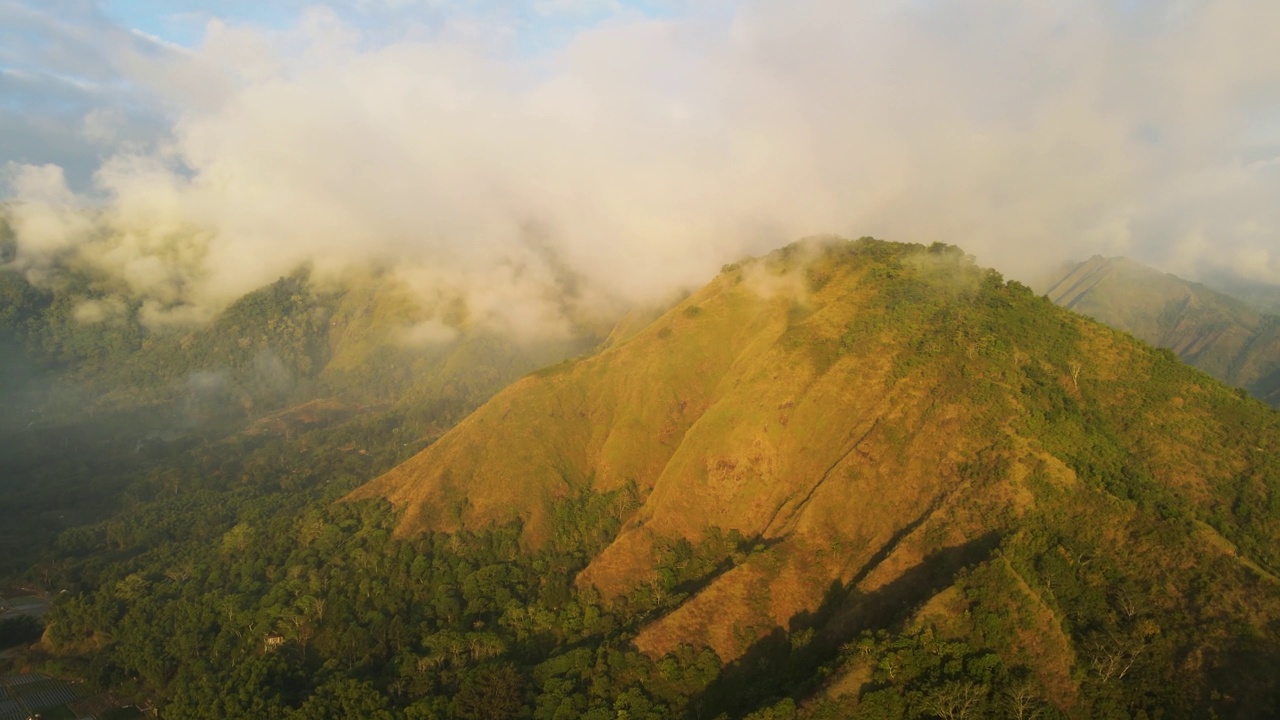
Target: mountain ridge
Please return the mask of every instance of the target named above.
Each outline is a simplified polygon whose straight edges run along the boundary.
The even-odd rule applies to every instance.
[[[708,645],[725,661],[747,657],[776,627],[796,629],[797,618],[833,613],[817,637],[840,638],[886,611],[865,598],[914,597],[934,585],[928,573],[951,576],[1017,538],[1024,523],[1059,503],[1121,502],[1106,511],[1123,524],[1166,515],[1211,518],[1263,566],[1275,566],[1276,521],[1239,526],[1223,505],[1255,481],[1272,488],[1279,479],[1271,462],[1244,444],[1280,449],[1275,416],[1165,354],[1064,310],[975,264],[954,247],[901,245],[865,240],[808,242],[734,266],[634,336],[595,356],[536,373],[504,391],[422,454],[355,491],[350,499],[386,497],[406,512],[397,532],[456,531],[517,522],[530,548],[547,541],[555,501],[575,492],[613,492],[633,482],[635,502],[622,505],[619,533],[577,575],[576,584],[632,604],[676,592],[680,583],[666,582],[661,559],[674,542],[709,549],[718,569],[699,580],[687,597],[640,629],[633,643],[656,658],[687,644]],[[1180,554],[1218,553],[1189,533]],[[1233,437],[1240,412],[1260,425]],[[1222,456],[1209,462],[1193,448],[1210,443]],[[833,588],[840,599],[825,612]],[[694,367],[672,366],[681,357]]]
[[[1248,303],[1201,284],[1159,272],[1128,259],[1096,256],[1081,263],[1067,266],[1041,283],[1047,295],[1056,303],[1133,334],[1150,344],[1171,349],[1187,362],[1231,384],[1241,386],[1272,406],[1280,406],[1280,316],[1266,314]]]
[[[1061,307],[973,262],[958,248],[818,237],[731,266],[673,306],[637,310],[590,354],[532,371],[437,438],[451,418],[436,414],[431,435],[415,430],[414,417],[327,399],[275,409],[269,394],[233,437],[162,456],[129,488],[129,507],[106,522],[61,533],[54,558],[39,568],[46,587],[62,589],[47,616],[45,637],[21,659],[149,703],[164,717],[593,718],[741,717],[749,720],[990,716],[1271,718],[1280,701],[1280,414],[1159,349]],[[311,329],[341,339],[319,366],[372,371],[354,393],[448,380],[431,361],[406,365],[375,350],[378,323],[397,316],[398,300],[358,294]],[[287,283],[250,301],[211,337],[192,337],[193,360],[227,358],[255,370],[259,340],[306,311]],[[449,410],[415,391],[396,397],[395,412]],[[459,369],[494,350],[476,346],[438,361]],[[413,441],[430,445],[404,461]]]
[[[142,302],[82,268],[55,268],[34,279],[13,265],[0,265],[0,440],[7,449],[0,457],[5,493],[0,494],[0,512],[21,519],[0,531],[0,568],[16,567],[50,546],[61,529],[105,518],[128,496],[151,496],[156,465],[184,462],[186,450],[250,435],[281,435],[292,446],[305,431],[343,428],[359,440],[352,453],[378,448],[377,468],[421,448],[506,384],[543,365],[593,349],[601,339],[589,326],[547,338],[520,338],[482,321],[468,320],[465,305],[446,296],[427,300],[396,273],[371,267],[339,278],[317,279],[305,268],[238,298],[204,323],[148,326]],[[394,441],[370,440],[369,432],[394,433]],[[176,492],[175,480],[163,485]]]

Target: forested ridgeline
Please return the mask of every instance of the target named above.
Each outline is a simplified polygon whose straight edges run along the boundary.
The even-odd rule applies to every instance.
[[[338,501],[404,456],[395,421],[369,414],[293,433],[256,431],[182,451],[115,518],[61,533],[56,556],[35,571],[46,587],[63,590],[47,618],[45,637],[21,662],[50,675],[76,677],[157,708],[161,717],[650,718],[1272,717],[1280,708],[1280,582],[1277,577],[1276,413],[1154,349],[1054,308],[1048,301],[967,262],[957,250],[859,241],[818,252],[800,246],[771,257],[775,268],[801,270],[802,289],[753,298],[788,274],[756,276],[751,264],[727,267],[715,285],[599,355],[531,375],[407,467],[411,473],[474,447],[485,449],[483,487],[439,475],[463,490],[435,512],[456,528],[406,532],[406,514],[378,498]],[[834,407],[854,429],[852,448],[808,448],[852,464],[825,470],[823,487],[780,501],[831,518],[815,536],[802,520],[744,526],[725,487],[755,493],[787,480],[761,471],[752,482],[729,486],[735,467],[760,467],[764,440],[731,444],[733,422],[787,429],[807,439]],[[678,443],[707,442],[713,459],[679,483],[683,499],[642,476],[604,487],[604,471],[581,449],[610,436],[626,438],[635,459],[671,458]],[[612,544],[652,522],[623,593],[601,592],[587,573]],[[667,415],[692,388],[714,393],[700,416]],[[653,521],[672,509],[704,518],[688,536]],[[485,523],[474,506],[492,496],[513,505],[510,516]],[[485,424],[494,407],[513,422],[528,414],[538,422],[516,427]],[[811,605],[798,578],[827,578]],[[575,430],[594,411],[623,422]],[[740,373],[720,353],[741,346],[747,367]],[[667,422],[638,424],[651,401]],[[647,385],[650,376],[698,385]],[[618,376],[609,367],[662,370]],[[772,607],[805,607],[775,620]],[[750,333],[776,333],[767,346]],[[777,382],[785,369],[802,382]]]
[[[315,282],[305,269],[239,299],[205,322],[156,322],[153,309],[110,278],[73,268],[43,268],[35,282],[14,267],[0,267],[0,458],[0,571],[18,571],[51,545],[60,530],[97,521],[123,508],[168,494],[202,491],[206,481],[223,482],[231,475],[225,464],[244,465],[246,474],[270,471],[284,488],[298,485],[302,476],[324,475],[329,471],[303,450],[319,444],[329,449],[329,461],[371,472],[414,454],[505,385],[537,367],[586,352],[599,342],[600,333],[586,328],[548,339],[517,339],[467,316],[463,301],[427,303],[390,272],[371,270],[336,281]],[[319,440],[307,440],[308,433],[331,430]],[[426,325],[435,331],[428,338],[414,329]]]
[[[1095,257],[1087,261],[1064,268],[1041,282],[1049,298],[1064,306],[1131,334],[1153,345],[1173,350],[1182,360],[1230,384],[1244,388],[1272,406],[1280,406],[1280,317],[1271,303],[1280,291],[1273,286],[1224,283],[1229,293],[1157,271],[1127,259]]]
[[[645,626],[678,607],[728,567],[770,555],[769,544],[713,530],[702,543],[676,542],[656,549],[654,581],[610,602],[570,580],[621,527],[616,517],[637,503],[630,490],[558,503],[553,543],[537,553],[521,546],[519,526],[395,540],[395,516],[383,502],[334,503],[348,482],[304,493],[230,492],[154,503],[113,523],[70,534],[51,583],[67,590],[49,614],[44,642],[27,657],[35,670],[86,679],[92,684],[158,707],[162,717],[438,718],[701,717],[819,718],[1006,717],[1194,717],[1215,706],[1241,717],[1267,717],[1275,708],[1280,652],[1272,636],[1241,633],[1233,606],[1255,592],[1275,602],[1275,578],[1196,541],[1195,521],[1135,508],[1098,489],[1072,499],[1045,476],[1030,481],[1044,507],[1019,526],[966,546],[930,555],[907,577],[872,591],[852,584],[832,587],[822,607],[753,643],[746,654],[727,665],[696,639],[661,657],[638,652],[632,641]]]

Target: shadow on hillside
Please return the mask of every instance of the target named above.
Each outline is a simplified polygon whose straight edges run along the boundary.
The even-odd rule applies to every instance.
[[[653,609],[641,615],[634,622],[634,627],[641,627],[654,623],[676,611],[680,608],[684,598],[693,597],[739,565],[731,554],[720,561],[707,573],[677,584],[671,589],[671,593],[678,601]],[[743,554],[752,555],[764,552],[783,541],[782,537],[767,539],[757,537],[745,539],[737,544],[736,551]]]
[[[709,586],[723,575],[737,566],[732,555],[720,561],[709,573],[676,585],[672,590],[673,593],[685,594],[691,597],[697,594]],[[742,540],[735,549],[738,553],[749,554],[758,554],[766,551],[783,541],[782,537],[767,539],[759,537]]]
[[[1200,707],[1214,707],[1221,717],[1231,717],[1243,720],[1258,720],[1280,717],[1280,643],[1273,639],[1280,636],[1280,622],[1272,621],[1267,632],[1246,638],[1238,638],[1226,646],[1206,654],[1207,664],[1214,668],[1208,684],[1200,689],[1200,697],[1195,698]]]
[[[865,630],[897,630],[913,611],[935,594],[951,585],[959,571],[986,559],[1000,542],[998,533],[989,533],[963,544],[943,549],[931,555],[893,581],[870,593],[861,593],[855,585],[883,559],[880,553],[848,584],[833,582],[817,611],[798,614],[789,621],[789,631],[779,627],[756,643],[740,658],[726,667],[719,678],[690,704],[690,718],[714,718],[723,713],[736,718],[773,698],[789,696],[800,698],[813,691],[820,679],[815,676],[817,669],[836,655],[841,647]]]

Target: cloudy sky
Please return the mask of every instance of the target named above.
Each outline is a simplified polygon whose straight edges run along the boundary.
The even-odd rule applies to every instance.
[[[632,301],[708,278],[721,264],[815,232],[958,244],[1011,275],[1025,276],[1042,264],[1099,253],[1128,255],[1189,277],[1213,268],[1280,283],[1280,3],[1270,0],[787,0],[344,0],[328,3],[234,0],[0,0],[0,164],[24,266],[31,270],[73,258],[114,274],[168,313],[211,307],[302,262],[337,267],[368,261],[401,264],[424,286],[461,288],[498,314],[535,303],[573,274],[596,296]],[[76,210],[84,205],[102,211],[91,227]]]

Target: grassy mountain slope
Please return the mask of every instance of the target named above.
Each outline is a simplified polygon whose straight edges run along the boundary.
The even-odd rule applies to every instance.
[[[1271,405],[1280,405],[1280,316],[1264,314],[1251,305],[1197,283],[1161,273],[1124,258],[1095,257],[1066,269],[1045,283],[1047,295],[1057,303],[1132,334],[1153,345],[1172,349],[1185,361],[1233,385],[1242,386]]]
[[[638,333],[594,356],[535,373],[505,390],[420,455],[354,492],[351,498],[385,497],[404,510],[398,533],[473,530],[518,521],[526,549],[557,544],[557,507],[584,494],[609,497],[621,530],[576,578],[630,607],[662,607],[633,639],[636,646],[656,658],[688,644],[710,647],[731,666],[707,695],[713,706],[748,709],[782,688],[813,688],[841,676],[846,693],[830,691],[804,712],[847,716],[872,700],[925,707],[913,681],[941,687],[978,673],[922,665],[914,676],[893,665],[905,657],[940,658],[939,641],[960,638],[1029,673],[1039,694],[1062,712],[1098,716],[1102,708],[1253,708],[1274,693],[1280,598],[1274,574],[1280,563],[1280,425],[1274,412],[1159,351],[1061,308],[940,244],[929,248],[864,240],[802,243],[733,267]],[[1022,617],[1014,631],[998,621],[1003,606]],[[1157,695],[1171,681],[1184,692],[1174,699]]]

